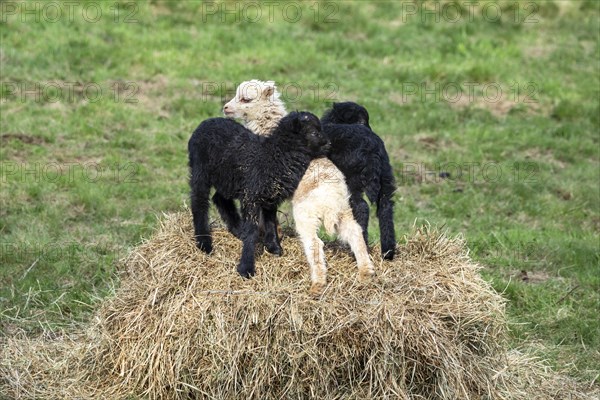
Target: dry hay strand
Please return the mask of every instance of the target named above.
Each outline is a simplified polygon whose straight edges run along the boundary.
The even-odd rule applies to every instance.
[[[59,333],[47,331],[39,337],[31,338],[21,331],[16,335],[0,340],[0,399],[69,399],[112,398],[111,394],[119,397],[120,394],[109,389],[114,388],[110,382],[103,382],[97,377],[90,376],[89,371],[91,367],[90,358],[97,344],[88,334],[76,333],[67,334],[63,332]]]
[[[328,285],[319,300],[309,296],[310,276],[300,241],[289,237],[283,241],[284,257],[262,254],[257,260],[257,276],[244,281],[235,271],[242,244],[223,229],[213,230],[214,251],[209,257],[195,248],[189,210],[164,216],[155,235],[128,255],[118,291],[103,303],[89,328],[70,342],[45,349],[30,341],[10,342],[0,365],[0,374],[19,375],[22,398],[124,398],[135,396],[152,399],[233,398],[262,399],[301,398],[340,399],[395,398],[402,399],[563,399],[567,390],[572,399],[590,399],[574,385],[568,386],[525,354],[506,353],[505,301],[478,274],[480,267],[469,259],[467,248],[460,238],[449,239],[446,235],[426,227],[415,231],[398,250],[395,261],[378,263],[375,280],[363,285],[356,280],[357,267],[349,251],[333,244],[325,247],[329,270]],[[15,395],[15,380],[0,379],[0,389]],[[20,365],[12,360],[37,359],[37,365]],[[58,369],[43,373],[54,361]]]
[[[600,400],[600,386],[592,382],[592,384],[579,382],[553,371],[540,357],[534,355],[535,351],[530,348],[519,350],[515,349],[505,352],[505,366],[495,377],[500,383],[502,398],[513,399],[545,400],[549,399],[558,400]]]

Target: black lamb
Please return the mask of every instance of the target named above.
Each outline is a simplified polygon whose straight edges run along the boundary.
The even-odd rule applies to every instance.
[[[394,176],[386,149],[380,137],[371,130],[369,123],[369,114],[365,108],[356,103],[350,102],[334,103],[332,108],[326,111],[321,121],[324,131],[331,142],[331,150],[327,157],[344,173],[351,195],[350,202],[355,218],[362,228],[366,242],[368,237],[369,207],[361,193],[365,193],[370,202],[377,204],[377,216],[379,220],[382,255],[384,259],[393,260],[396,246],[393,216],[393,205],[392,196],[396,189]]]
[[[255,273],[254,250],[258,236],[260,219],[264,219],[265,223],[274,224],[277,207],[285,200],[292,196],[312,159],[324,155],[330,144],[322,131],[318,117],[308,112],[292,112],[281,120],[271,137],[260,137],[233,120],[224,118],[213,118],[205,120],[196,128],[188,143],[192,213],[197,247],[208,254],[213,250],[208,221],[209,195],[212,186],[216,191],[213,200],[229,230],[243,241],[242,255],[237,270],[244,277],[250,277]],[[265,227],[266,234],[276,235],[266,239],[267,243],[278,240],[274,227]],[[241,217],[233,203],[233,199],[240,199]]]

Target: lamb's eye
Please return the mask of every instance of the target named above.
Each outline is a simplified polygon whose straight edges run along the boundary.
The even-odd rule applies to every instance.
[[[245,98],[241,98],[240,101],[242,103],[248,103],[252,100]]]

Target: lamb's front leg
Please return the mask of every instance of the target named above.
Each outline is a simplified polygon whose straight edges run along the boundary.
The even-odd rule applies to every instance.
[[[275,207],[273,208],[263,208],[262,213],[264,225],[265,235],[264,240],[264,244],[268,252],[276,255],[280,256],[284,253],[280,244],[280,239],[277,232],[278,223],[277,218],[277,208]]]
[[[259,217],[259,209],[255,207],[248,209],[242,205],[243,222],[242,225],[242,237],[243,245],[241,258],[237,268],[238,273],[245,278],[249,278],[255,275],[255,248],[259,233],[258,221]]]

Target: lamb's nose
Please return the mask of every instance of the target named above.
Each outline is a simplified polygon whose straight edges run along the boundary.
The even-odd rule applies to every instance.
[[[228,110],[229,112],[229,107],[230,106],[226,105],[223,107],[223,111],[227,112]]]

